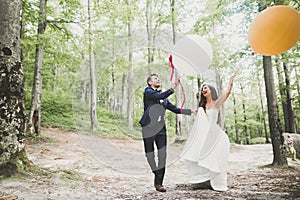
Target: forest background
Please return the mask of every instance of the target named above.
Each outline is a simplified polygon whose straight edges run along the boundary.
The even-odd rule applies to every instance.
[[[35,110],[40,117],[41,125],[69,129],[91,129],[101,134],[113,137],[125,135],[132,137],[141,137],[138,121],[143,111],[142,93],[146,85],[146,77],[151,73],[158,73],[163,81],[163,90],[172,84],[169,80],[170,70],[167,58],[170,53],[169,45],[175,43],[176,39],[188,34],[196,34],[205,37],[213,46],[213,63],[210,68],[216,78],[206,73],[190,77],[179,73],[185,88],[187,100],[184,107],[197,108],[197,93],[203,82],[210,82],[212,78],[217,85],[219,95],[227,88],[228,79],[235,68],[241,70],[235,82],[233,94],[226,104],[226,121],[224,126],[232,142],[255,143],[255,138],[260,137],[268,138],[268,113],[266,107],[266,92],[264,84],[263,60],[261,55],[255,54],[248,44],[247,37],[250,24],[262,6],[270,6],[278,4],[285,4],[300,8],[296,1],[219,1],[215,0],[203,1],[161,1],[76,1],[46,1],[42,10],[38,1],[23,1],[22,14],[22,47],[25,76],[26,105],[29,121],[34,118],[33,114]],[[285,125],[284,132],[299,132],[298,128],[300,121],[299,45],[298,43],[287,52],[272,58],[280,116],[280,120]],[[191,128],[192,119],[181,117],[177,121],[175,115],[167,114],[166,118],[170,136],[175,135],[185,137]],[[183,100],[181,91],[177,91],[177,99],[171,99],[179,106]],[[44,24],[44,30],[37,33],[37,26]],[[43,51],[43,56],[36,56],[37,51]],[[290,105],[292,114],[288,113]],[[184,121],[178,126],[180,120]],[[36,132],[40,131],[37,127]]]
[[[274,56],[264,56],[254,53],[247,41],[249,26],[257,14],[270,6],[288,5],[299,11],[299,0],[207,0],[203,1],[149,0],[144,1],[130,0],[85,0],[0,0],[0,187],[0,198],[5,199],[58,199],[63,196],[72,199],[117,199],[135,199],[228,198],[259,199],[274,198],[291,199],[299,197],[299,161],[289,159],[284,137],[286,132],[293,133],[295,148],[300,156],[299,111],[300,107],[299,64],[299,42],[285,53]],[[169,165],[166,182],[168,193],[163,197],[153,189],[153,175],[144,157],[139,120],[143,112],[142,96],[148,74],[155,72],[159,74],[165,90],[173,84],[169,80],[171,72],[168,61],[171,47],[183,36],[190,34],[200,35],[209,41],[213,49],[213,63],[206,73],[188,77],[176,69],[176,76],[180,76],[186,95],[185,108],[197,108],[199,87],[205,82],[214,84],[221,95],[228,87],[228,78],[235,69],[239,69],[231,95],[221,112],[221,124],[231,140],[230,169],[228,175],[230,190],[225,193],[220,193],[210,190],[192,190],[187,183],[185,171],[176,161],[186,138],[193,124],[193,117],[187,117],[167,112],[166,119],[168,134],[168,158],[172,160]],[[179,88],[169,100],[179,106],[183,103],[183,93]],[[142,176],[132,176],[131,170]],[[257,145],[237,145],[233,143],[250,144]]]
[[[25,85],[25,99],[27,128],[33,133],[40,134],[42,127],[54,127],[66,130],[88,131],[110,137],[141,139],[141,128],[138,122],[143,112],[143,91],[146,85],[146,78],[151,73],[158,73],[163,83],[163,90],[171,86],[168,58],[170,51],[170,45],[175,44],[179,37],[189,34],[197,34],[207,39],[213,47],[213,63],[207,73],[193,76],[186,76],[177,72],[185,89],[186,100],[185,107],[197,109],[197,98],[199,89],[204,82],[214,82],[220,95],[226,90],[229,76],[235,69],[239,69],[239,73],[235,81],[232,95],[227,102],[222,114],[227,118],[222,124],[232,143],[252,144],[257,143],[269,143],[273,128],[277,128],[281,134],[273,133],[275,139],[280,138],[283,132],[299,133],[300,114],[299,53],[299,42],[283,54],[271,57],[257,54],[251,49],[247,40],[249,27],[255,16],[265,8],[275,5],[288,5],[299,11],[299,2],[290,0],[265,1],[243,0],[236,1],[230,0],[185,1],[165,0],[129,1],[94,0],[46,1],[22,0],[21,25],[21,58],[24,69]],[[174,141],[182,141],[187,137],[193,122],[193,118],[166,113],[169,138]],[[179,106],[183,100],[182,92],[178,90],[170,100]],[[273,117],[282,124],[282,128],[269,124]],[[275,98],[268,98],[268,92],[275,93]],[[270,80],[274,83],[274,88],[268,89]]]

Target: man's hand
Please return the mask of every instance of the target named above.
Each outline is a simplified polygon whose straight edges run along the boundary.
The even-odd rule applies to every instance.
[[[172,88],[175,89],[180,83],[180,78],[176,78],[175,82]]]
[[[196,109],[197,110],[192,110],[190,111],[194,114],[197,114],[198,110]]]

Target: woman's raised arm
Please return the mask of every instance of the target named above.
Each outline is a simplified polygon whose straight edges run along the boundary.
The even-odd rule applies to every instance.
[[[236,69],[231,76],[229,81],[229,85],[227,90],[226,93],[216,100],[216,106],[219,107],[226,101],[230,94],[232,90],[233,85],[233,81],[237,74],[238,70]]]

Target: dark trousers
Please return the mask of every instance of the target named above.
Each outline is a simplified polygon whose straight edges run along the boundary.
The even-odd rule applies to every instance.
[[[159,133],[150,137],[144,138],[143,139],[144,143],[145,153],[147,160],[150,166],[152,171],[155,175],[155,184],[158,185],[162,185],[165,172],[166,160],[167,153],[166,150],[167,140],[166,133]],[[156,164],[154,150],[154,144],[155,142],[158,152],[158,164]]]

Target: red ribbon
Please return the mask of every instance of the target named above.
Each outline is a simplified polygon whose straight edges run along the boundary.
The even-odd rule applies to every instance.
[[[172,70],[170,78],[170,81],[173,83],[175,83],[174,77],[175,73],[173,72],[175,72],[175,68],[173,64],[172,57],[172,55],[170,55],[169,58],[169,64]],[[184,98],[180,108],[180,113],[182,113],[182,110],[186,100],[186,98],[183,85],[182,85],[180,81],[179,83],[181,87],[182,93]]]
[[[172,55],[170,55],[169,58],[169,64],[172,69],[172,72],[170,77],[170,81],[173,83],[175,83],[174,77],[175,73],[174,75],[175,68],[172,61]]]

